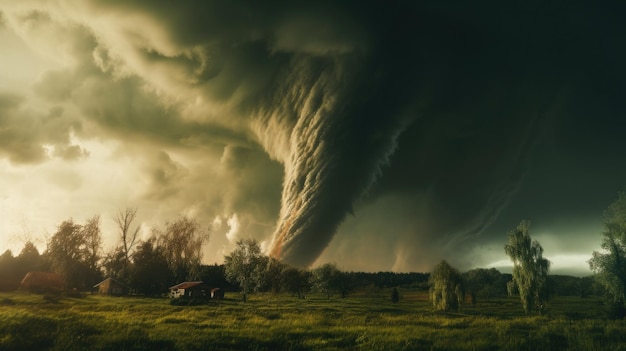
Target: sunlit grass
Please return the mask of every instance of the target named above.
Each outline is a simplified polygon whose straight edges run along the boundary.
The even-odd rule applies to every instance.
[[[0,350],[156,350],[391,350],[626,350],[625,322],[604,320],[600,299],[563,298],[553,299],[545,316],[524,316],[517,298],[495,299],[464,307],[459,313],[447,314],[433,312],[423,292],[406,290],[402,292],[403,299],[397,304],[391,303],[387,290],[362,291],[346,299],[336,298],[330,299],[313,295],[304,300],[286,296],[252,295],[248,303],[242,303],[237,294],[227,295],[228,299],[200,306],[172,306],[167,299],[118,298],[89,295],[82,298],[54,298],[28,294],[0,294]]]

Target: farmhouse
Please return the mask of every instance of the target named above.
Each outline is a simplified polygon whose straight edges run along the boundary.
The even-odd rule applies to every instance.
[[[94,286],[94,289],[98,288],[98,293],[105,295],[118,296],[127,295],[130,289],[129,287],[122,283],[110,277],[109,277]]]
[[[208,297],[210,292],[208,286],[201,281],[189,281],[187,282],[183,282],[179,284],[173,286],[169,288],[170,292],[169,294],[170,298],[191,297]]]
[[[224,290],[219,288],[214,288],[210,290],[210,295],[211,299],[224,299]]]
[[[20,285],[20,289],[26,291],[38,293],[47,292],[62,292],[64,289],[64,280],[62,276],[56,273],[46,272],[35,272],[28,272],[22,280]]]

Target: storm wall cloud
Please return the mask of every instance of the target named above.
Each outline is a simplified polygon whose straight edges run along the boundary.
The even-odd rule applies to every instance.
[[[499,4],[495,3],[469,4],[430,2],[323,1],[312,3],[237,1],[40,1],[0,2],[1,22],[42,55],[57,63],[33,83],[33,94],[23,97],[0,92],[0,110],[14,115],[25,99],[58,115],[58,133],[38,132],[18,146],[19,130],[0,142],[0,152],[13,163],[44,163],[52,157],[79,163],[94,157],[81,141],[113,140],[120,144],[111,159],[140,158],[134,177],[143,181],[134,199],[160,207],[172,202],[172,210],[198,214],[221,225],[225,234],[219,248],[237,237],[251,236],[263,241],[268,253],[296,266],[309,266],[319,259],[365,261],[364,254],[377,255],[376,269],[420,270],[464,247],[477,246],[523,186],[533,165],[533,156],[542,150],[543,141],[564,123],[584,118],[583,113],[564,114],[575,109],[593,84],[612,92],[624,84],[610,75],[624,53],[613,48],[614,36],[600,35],[623,31],[612,22],[613,11],[599,6],[575,4],[563,9],[552,3]],[[618,101],[609,95],[600,99],[611,115]],[[461,264],[474,260],[461,255],[447,259]],[[361,250],[350,252],[350,241]]]

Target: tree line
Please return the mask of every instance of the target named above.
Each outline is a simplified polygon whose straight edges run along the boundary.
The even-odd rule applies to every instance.
[[[508,295],[518,295],[524,311],[528,314],[535,311],[541,313],[545,311],[551,293],[578,292],[581,298],[593,293],[603,295],[607,302],[609,316],[617,318],[626,318],[626,192],[620,192],[617,199],[607,209],[604,214],[601,251],[594,251],[588,263],[594,275],[574,280],[565,276],[548,276],[551,262],[543,256],[543,249],[537,240],[532,239],[529,233],[530,222],[524,220],[513,230],[508,233],[508,242],[503,249],[513,264],[511,279],[506,282]],[[470,271],[464,276],[444,260],[436,266],[429,278],[430,299],[436,309],[446,311],[457,311],[465,300],[466,289],[469,289],[473,301],[475,301],[477,287],[485,286],[489,289],[494,288],[491,284],[483,285],[482,281],[497,279],[498,272],[481,270]]]
[[[329,297],[336,296],[347,297],[353,290],[363,287],[389,288],[402,286],[428,290],[431,302],[436,309],[447,311],[458,310],[465,301],[467,293],[472,304],[481,299],[517,294],[525,313],[543,312],[551,295],[577,295],[583,297],[593,294],[605,295],[612,315],[624,317],[626,313],[626,193],[621,192],[616,201],[608,207],[604,215],[601,251],[594,251],[589,264],[595,276],[581,278],[549,275],[550,261],[543,256],[543,247],[529,235],[530,222],[523,221],[509,233],[504,250],[513,263],[512,274],[503,274],[495,269],[474,269],[462,274],[444,260],[430,273],[354,272],[343,272],[334,264],[326,264],[311,270],[292,267],[263,254],[257,241],[249,239],[237,241],[235,250],[225,257],[223,265],[202,265],[202,246],[210,239],[211,227],[203,228],[196,219],[184,216],[155,229],[147,240],[139,240],[140,227],[134,224],[137,212],[135,208],[121,209],[114,218],[118,231],[118,245],[108,253],[102,253],[102,235],[99,216],[94,216],[81,225],[70,219],[63,221],[48,241],[46,249],[41,255],[31,241],[27,242],[16,257],[9,249],[0,256],[0,290],[14,290],[23,276],[30,271],[51,271],[59,273],[65,277],[66,290],[88,291],[105,277],[115,278],[129,285],[134,293],[152,296],[164,294],[169,286],[187,280],[202,280],[220,287],[240,290],[244,301],[251,292],[289,293],[302,299],[310,291],[320,292]]]
[[[136,293],[151,295],[159,294],[175,283],[185,280],[199,278],[202,259],[202,247],[210,238],[211,228],[203,228],[196,219],[184,216],[153,229],[150,238],[142,241],[139,237],[140,227],[134,224],[137,212],[136,208],[126,208],[118,211],[114,218],[118,231],[118,245],[108,252],[103,252],[100,215],[89,219],[83,224],[77,223],[72,219],[65,220],[58,226],[56,231],[47,241],[45,250],[41,255],[32,242],[27,242],[19,255],[14,257],[9,249],[0,256],[0,290],[15,290],[24,275],[30,271],[49,271],[57,273],[64,277],[65,290],[88,291],[105,277],[111,277],[130,285]]]

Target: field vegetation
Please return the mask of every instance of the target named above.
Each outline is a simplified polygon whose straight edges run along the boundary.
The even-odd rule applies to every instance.
[[[8,250],[0,256],[0,296],[0,350],[382,350],[626,350],[626,215],[626,195],[621,194],[606,216],[602,251],[594,252],[590,265],[595,274],[592,278],[549,275],[550,261],[544,258],[542,246],[529,235],[527,221],[511,232],[505,250],[513,262],[513,274],[503,274],[493,268],[477,268],[462,273],[443,260],[431,273],[343,272],[334,264],[328,263],[312,269],[296,268],[263,254],[255,240],[239,240],[236,249],[224,258],[224,265],[201,265],[201,247],[210,234],[193,219],[182,217],[155,231],[147,241],[136,241],[137,230],[131,230],[136,209],[121,210],[116,220],[120,229],[120,245],[103,257],[98,215],[81,225],[69,220],[63,222],[52,236],[43,255],[28,241],[17,257]],[[207,285],[184,293],[184,299],[164,299],[184,281]],[[114,278],[119,290],[114,291],[99,283],[105,277]],[[224,300],[213,293],[228,291]],[[122,294],[119,298],[95,294]]]
[[[251,294],[244,304],[239,293],[228,293],[225,299],[198,306],[174,306],[168,299],[139,297],[109,297],[89,294],[79,297],[10,293],[0,293],[0,350],[626,350],[626,322],[622,319],[614,320],[606,319],[603,298],[555,297],[544,315],[525,315],[517,297],[502,297],[464,304],[460,311],[453,313],[434,312],[426,290],[399,288],[400,302],[392,303],[392,289],[372,287],[353,292],[348,298],[312,294],[303,299],[288,295]]]

